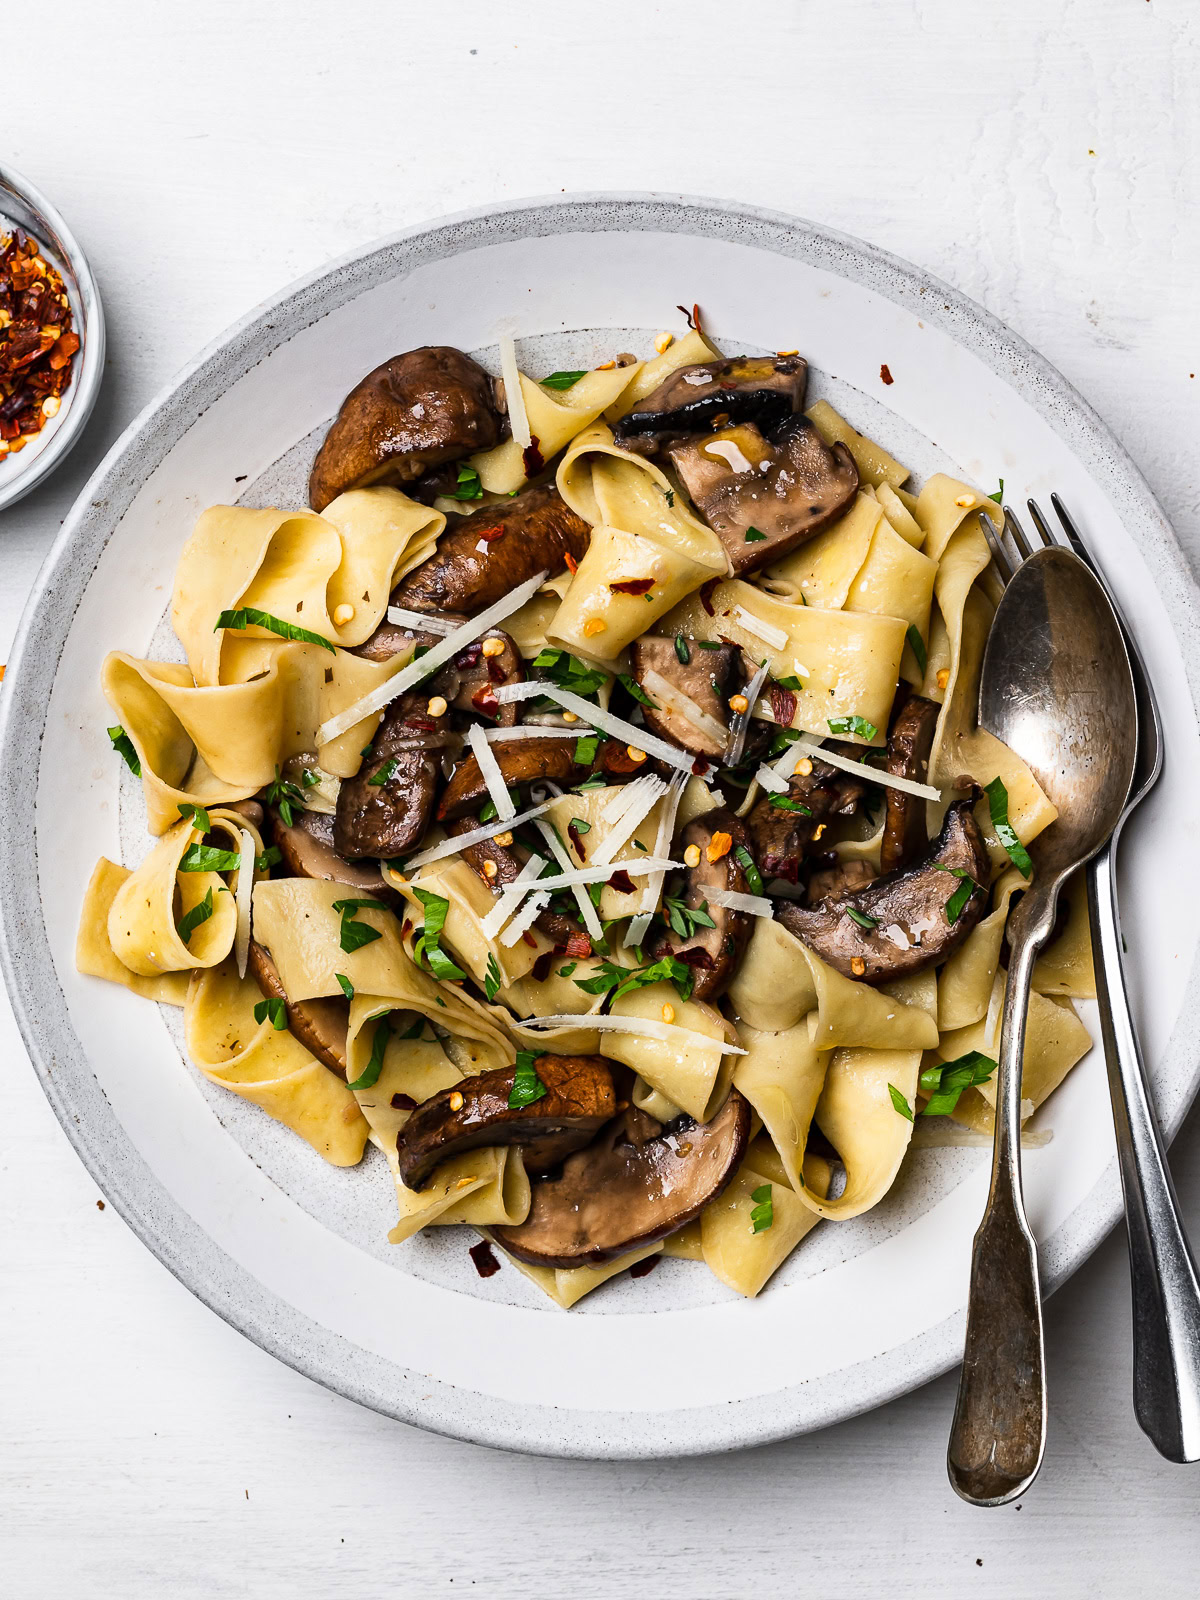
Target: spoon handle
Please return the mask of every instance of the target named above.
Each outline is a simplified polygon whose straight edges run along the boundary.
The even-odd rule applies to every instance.
[[[1087,874],[1090,921],[1095,950],[1097,991],[1125,1207],[1133,1306],[1134,1370],[1134,1408],[1141,1427],[1164,1457],[1178,1463],[1200,1460],[1200,1292],[1196,1264],[1185,1235],[1149,1092],[1123,976],[1122,948],[1111,842],[1093,859]]]
[[[946,1463],[953,1488],[964,1500],[983,1506],[1003,1505],[1024,1491],[1035,1477],[1042,1460],[1046,1428],[1043,1336],[1036,1245],[1026,1220],[1021,1194],[1020,1147],[1021,1074],[1027,1010],[1034,962],[1048,926],[1047,915],[1034,924],[1027,920],[1012,946],[1003,1016],[991,1185],[986,1211],[974,1239],[963,1367]]]

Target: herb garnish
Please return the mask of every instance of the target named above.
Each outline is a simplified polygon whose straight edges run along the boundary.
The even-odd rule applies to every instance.
[[[845,911],[856,924],[865,929],[872,930],[878,926],[878,919],[871,916],[851,906],[845,906]]]
[[[282,777],[280,766],[275,766],[275,777],[267,787],[265,797],[268,804],[276,807],[285,826],[292,826],[294,822],[294,812],[296,808],[306,809],[301,790],[297,785]]]
[[[769,752],[769,756],[778,756],[802,737],[802,731],[794,728],[787,728],[780,730],[774,737]]]
[[[198,843],[191,843],[185,850],[179,862],[177,870],[181,872],[192,872],[207,871],[222,872],[240,869],[241,854]]]
[[[948,922],[952,925],[957,922],[958,918],[973,894],[983,888],[965,869],[949,866],[939,862],[933,862],[934,867],[961,880],[945,904],[945,912]]]
[[[744,542],[760,542],[766,540],[768,535],[752,526],[748,528],[744,537]]]
[[[273,866],[281,861],[282,853],[278,846],[273,845],[266,848],[256,859],[255,865],[258,872],[267,872]]]
[[[575,793],[582,793],[600,788],[607,787],[606,780],[601,774],[594,774],[575,788]]]
[[[283,998],[271,997],[258,1002],[253,1009],[254,1022],[261,1024],[269,1018],[274,1030],[281,1031],[287,1027],[286,1007]]]
[[[754,859],[746,847],[742,845],[737,845],[734,851],[735,858],[742,867],[751,893],[758,895],[763,894],[763,881]]]
[[[868,741],[875,739],[879,731],[873,723],[858,714],[827,719],[827,725],[834,735],[853,733]]]
[[[751,1198],[755,1203],[751,1212],[751,1231],[756,1234],[769,1229],[773,1224],[773,1208],[772,1185],[768,1183],[757,1187],[752,1193]]]
[[[774,808],[811,816],[812,812],[810,808],[784,795],[772,794],[768,798],[768,804]]]
[[[360,1076],[346,1085],[352,1090],[373,1088],[376,1084],[381,1074],[387,1047],[391,1034],[390,1013],[385,1013],[380,1018],[374,1031],[371,1056],[366,1067]]]
[[[482,824],[497,819],[498,813],[494,801],[489,799],[481,809],[478,820]],[[509,787],[508,792],[510,800],[516,806],[520,806],[520,796],[518,790]]]
[[[719,641],[701,640],[697,640],[696,642],[700,648],[711,651],[716,650],[720,650],[722,646]]]
[[[368,924],[357,922],[355,918],[358,911],[364,908],[389,909],[382,901],[368,898],[339,900],[333,903],[332,909],[341,914],[340,935],[340,948],[347,953],[351,953],[380,938],[382,933]]]
[[[367,781],[368,786],[382,787],[390,781],[400,763],[399,755],[394,755],[383,762],[377,771]]]
[[[589,765],[596,759],[601,737],[597,734],[579,737],[576,741],[573,755],[574,763],[582,765]]]
[[[204,807],[189,803],[181,803],[177,808],[184,820],[191,820],[193,828],[205,835],[211,831],[211,820],[207,811]]]
[[[336,654],[336,647],[333,642],[324,636],[286,621],[254,607],[221,610],[213,631],[222,630],[241,631],[251,626],[258,626],[285,639],[313,644]]]
[[[1002,779],[998,776],[984,788],[988,798],[992,823],[999,841],[1014,864],[1027,880],[1031,877],[1033,869],[1032,860],[1009,820],[1007,791]]]
[[[986,498],[998,505],[1002,505],[1004,490],[1004,480],[1001,476],[998,481],[999,485],[998,490]]]
[[[456,486],[449,497],[462,501],[481,499],[483,495],[483,489],[478,471],[463,462],[457,467]]]
[[[669,928],[685,940],[693,937],[698,927],[715,927],[714,921],[708,912],[707,901],[704,901],[698,909],[689,909],[681,899],[665,896],[663,900],[663,912]]]
[[[535,1064],[539,1057],[535,1052],[523,1051],[517,1053],[513,1084],[508,1100],[508,1108],[516,1110],[529,1106],[546,1095],[547,1087],[537,1076]]]
[[[690,650],[687,641],[683,635],[680,633],[675,636],[674,645],[677,658],[682,665],[689,665],[691,658]]]
[[[673,490],[669,488],[664,491],[668,508],[673,508],[675,503],[675,495]]]
[[[571,388],[586,374],[586,370],[565,370],[553,373],[539,381],[542,386],[561,391]]]
[[[485,994],[489,1003],[495,1000],[497,994],[502,986],[503,978],[494,952],[489,954],[484,981]]]
[[[349,978],[344,974],[336,972],[335,976],[344,994],[348,1000],[353,1000],[355,992],[353,984]]]
[[[915,624],[910,624],[907,629],[906,638],[916,660],[918,668],[923,678],[927,670],[928,657],[925,642]]]
[[[401,1041],[409,1041],[421,1039],[424,1031],[425,1019],[423,1015],[418,1015],[416,1021],[402,1034],[398,1036]]]
[[[443,980],[457,980],[465,978],[466,974],[441,950],[439,941],[449,909],[449,899],[415,886],[412,891],[425,909],[425,920],[422,932],[413,946],[419,959],[422,952],[434,977]]]
[[[804,685],[798,677],[794,675],[788,676],[775,680],[779,687],[792,691],[803,691]]]
[[[633,677],[624,673],[618,673],[617,677],[619,682],[631,696],[635,700],[648,707],[656,710],[660,709]]]
[[[914,1116],[912,1108],[904,1096],[894,1085],[889,1082],[888,1089],[894,1109],[912,1123]]]
[[[599,974],[587,979],[573,981],[583,992],[596,995],[609,994],[611,1003],[632,992],[660,981],[670,980],[684,1002],[690,997],[694,983],[694,973],[689,965],[672,956],[667,956],[645,967],[633,969],[620,966],[609,960],[601,961]]]
[[[178,922],[177,930],[182,941],[186,944],[190,943],[190,938],[195,929],[211,918],[213,911],[213,892],[210,887],[203,900],[194,905]]]
[[[952,1061],[937,1064],[923,1071],[919,1079],[919,1085],[930,1097],[922,1111],[923,1116],[948,1114],[954,1110],[962,1093],[987,1081],[997,1069],[997,1062],[976,1050]]]
[[[122,726],[118,724],[107,729],[113,749],[123,758],[134,776],[141,777],[141,763],[132,742]]]
[[[587,666],[583,661],[563,650],[548,646],[541,650],[532,663],[533,668],[541,670],[547,679],[559,687],[585,698],[591,698],[607,682],[608,674],[604,670]],[[560,710],[556,703],[552,703],[552,709]]]
[[[557,975],[561,978],[569,978],[577,968],[579,962],[575,961],[571,961],[566,964],[557,971]]]

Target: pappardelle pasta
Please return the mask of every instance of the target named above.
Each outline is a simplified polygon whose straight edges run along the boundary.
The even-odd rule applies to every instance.
[[[170,612],[187,664],[110,653],[102,667],[114,745],[141,781],[153,845],[133,869],[102,859],[85,891],[78,968],[184,1012],[187,1049],[198,1071],[290,1128],[331,1164],[355,1165],[370,1140],[389,1160],[398,1200],[397,1245],[431,1224],[467,1223],[565,1308],[622,1270],[647,1271],[657,1253],[704,1262],[733,1291],[755,1296],[818,1221],[854,1218],[883,1200],[912,1146],[980,1140],[991,1131],[1009,913],[1034,870],[1026,847],[1057,815],[1026,766],[972,718],[983,649],[998,593],[981,521],[1003,522],[995,497],[940,473],[911,493],[909,470],[822,401],[806,407],[807,363],[796,353],[725,358],[697,325],[644,361],[625,354],[595,369],[528,378],[502,340],[498,379],[458,349],[426,346],[386,361],[347,396],[312,465],[308,509],[209,508],[182,548]],[[1024,1063],[1022,1113],[1030,1116],[1091,1045],[1072,1001],[1095,994],[1085,907],[1078,892],[1036,971]]]

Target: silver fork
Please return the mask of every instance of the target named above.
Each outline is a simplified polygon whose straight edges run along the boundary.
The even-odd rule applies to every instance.
[[[1150,1095],[1123,974],[1123,949],[1115,876],[1115,851],[1124,823],[1157,782],[1163,765],[1162,724],[1152,683],[1140,650],[1116,599],[1058,494],[1050,497],[1060,527],[1054,528],[1031,498],[1026,504],[1040,542],[1070,547],[1091,568],[1108,593],[1124,631],[1133,668],[1141,729],[1133,794],[1109,842],[1086,867],[1090,923],[1096,962],[1097,997],[1109,1080],[1126,1217],[1132,1292],[1134,1355],[1133,1398],[1139,1424],[1163,1456],[1178,1463],[1200,1461],[1200,1278],[1183,1226]],[[980,517],[1001,583],[1007,583],[1016,566],[987,517]],[[1015,513],[1005,504],[1005,529],[1023,561],[1034,548]]]

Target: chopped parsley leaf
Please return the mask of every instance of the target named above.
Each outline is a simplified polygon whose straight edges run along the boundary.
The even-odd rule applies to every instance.
[[[132,742],[120,724],[106,729],[113,749],[123,758],[134,776],[141,777],[141,763]]]
[[[879,920],[853,907],[847,906],[845,910],[852,920],[862,928],[870,930],[878,927]]]
[[[389,909],[383,902],[368,898],[339,900],[333,903],[332,909],[341,914],[340,935],[340,948],[347,953],[351,953],[380,938],[382,933],[368,924],[357,922],[355,918],[358,911],[364,908]]]
[[[773,1208],[772,1185],[768,1183],[760,1186],[753,1191],[751,1197],[755,1203],[751,1212],[751,1229],[755,1234],[768,1230],[773,1224]]]
[[[773,793],[768,798],[768,804],[774,808],[793,812],[804,815],[812,815],[811,809],[797,801],[791,799],[784,795]]]
[[[282,853],[278,846],[273,845],[266,848],[256,859],[255,866],[258,872],[268,872],[271,867],[279,863],[282,858]]]
[[[483,495],[483,488],[478,472],[467,464],[463,463],[458,466],[456,477],[456,486],[449,497],[462,501],[481,499]]]
[[[418,955],[423,954],[431,972],[440,980],[457,980],[465,978],[466,974],[440,948],[440,938],[449,909],[448,899],[430,891],[415,887],[412,892],[425,909],[425,920],[421,935],[416,942]]]
[[[721,649],[721,645],[720,641],[701,640],[696,641],[700,648],[711,651]]]
[[[962,1093],[987,1081],[997,1069],[997,1062],[976,1050],[949,1062],[939,1063],[923,1071],[919,1079],[919,1085],[930,1097],[922,1111],[923,1116],[948,1114],[954,1110]]]
[[[973,894],[983,887],[964,869],[945,865],[939,862],[933,862],[934,867],[961,880],[945,904],[945,912],[948,923],[954,925]]]
[[[889,1082],[888,1087],[889,1093],[894,1109],[901,1115],[911,1122],[915,1119],[912,1108],[904,1096],[894,1085]]]
[[[918,668],[923,678],[927,670],[928,657],[925,642],[915,624],[909,624],[907,631],[906,638],[915,658]]]
[[[561,391],[571,388],[583,377],[587,375],[586,370],[565,370],[555,372],[540,380],[541,386]]]
[[[211,887],[203,899],[192,907],[178,922],[177,930],[182,941],[186,944],[190,943],[190,938],[195,929],[211,918],[213,911],[213,893]]]
[[[213,631],[224,629],[240,632],[251,626],[258,626],[285,639],[314,644],[336,655],[336,648],[332,641],[322,635],[276,617],[255,607],[241,607],[221,611]]]
[[[763,892],[763,880],[755,862],[748,849],[742,845],[738,845],[734,851],[735,858],[743,868],[750,892],[760,896]]]
[[[374,1032],[371,1055],[368,1063],[361,1075],[346,1085],[352,1090],[373,1088],[377,1083],[382,1071],[387,1047],[391,1034],[390,1013],[385,1013],[378,1021]]]
[[[258,1002],[253,1009],[254,1022],[261,1024],[269,1018],[274,1030],[281,1031],[287,1027],[286,1007],[283,998],[271,997]]]
[[[752,526],[748,528],[744,537],[744,542],[761,542],[766,540],[767,536],[765,533]]]
[[[879,731],[873,723],[859,715],[845,716],[827,719],[828,728],[835,735],[853,733],[868,741],[875,739]]]
[[[691,659],[691,655],[688,643],[683,634],[679,633],[675,636],[674,645],[677,658],[681,664],[688,665]]]
[[[521,1109],[534,1103],[546,1095],[547,1089],[536,1073],[536,1062],[539,1056],[533,1052],[523,1051],[517,1054],[514,1070],[513,1085],[508,1098],[508,1109]]]
[[[302,792],[298,786],[282,777],[280,767],[276,764],[275,777],[267,787],[265,797],[268,804],[276,807],[285,826],[292,826],[294,822],[294,813],[296,809],[306,809]]]
[[[241,858],[240,853],[225,850],[197,843],[188,844],[179,862],[177,870],[181,872],[192,872],[207,871],[222,872],[235,870],[240,867]]]
[[[581,736],[576,742],[573,757],[575,763],[582,765],[589,765],[596,759],[601,737],[597,734]]]
[[[600,788],[606,787],[606,779],[600,774],[595,774],[574,788],[576,793],[582,793]]]
[[[495,1000],[497,994],[503,983],[503,978],[494,952],[489,954],[484,981],[485,994],[489,1003]]]
[[[391,757],[384,761],[377,771],[367,780],[368,786],[382,787],[390,781],[400,763],[399,755]]]
[[[715,923],[709,914],[706,901],[697,909],[689,909],[681,899],[665,896],[663,900],[662,912],[670,929],[683,939],[689,939],[693,937],[698,927],[714,927]]]
[[[794,675],[789,676],[775,680],[781,688],[793,691],[802,691],[804,686],[800,679]]]
[[[343,992],[347,999],[353,1000],[355,992],[354,987],[350,979],[344,974],[336,972],[335,976]]]
[[[191,803],[184,803],[177,806],[182,818],[191,820],[193,828],[205,835],[211,830],[211,820],[208,812],[204,807],[195,805]]]
[[[1034,865],[1027,851],[1009,820],[1007,791],[1002,779],[998,776],[984,788],[988,798],[991,818],[998,840],[1022,875],[1028,880],[1032,875]]]
[[[1004,492],[1004,480],[1001,476],[998,481],[999,486],[997,491],[986,498],[998,505],[1002,504]]]
[[[533,668],[542,672],[546,679],[563,689],[585,698],[593,698],[597,692],[608,680],[608,673],[602,669],[591,667],[568,652],[548,645],[541,650],[532,663]],[[557,705],[552,703],[552,710],[561,710]]]
[[[564,978],[570,977],[577,968],[578,962],[573,960],[557,970],[557,976]]]
[[[650,708],[656,710],[660,709],[633,677],[624,673],[617,673],[617,679],[633,699]]]

